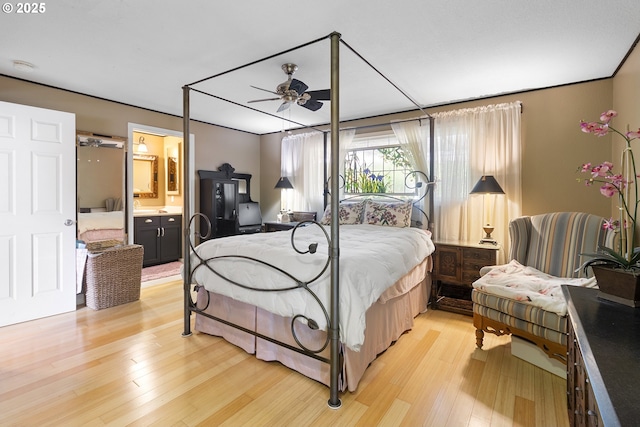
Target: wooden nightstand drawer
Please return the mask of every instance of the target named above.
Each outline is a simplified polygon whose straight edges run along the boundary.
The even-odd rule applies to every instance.
[[[463,257],[465,264],[468,262],[474,262],[474,261],[482,266],[489,265],[486,263],[492,263],[495,259],[495,250],[488,249],[468,248],[463,248]]]

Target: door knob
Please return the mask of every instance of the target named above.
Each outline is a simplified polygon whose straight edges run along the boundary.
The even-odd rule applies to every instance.
[[[75,221],[71,219],[66,219],[64,223],[65,226],[71,226],[75,224]]]

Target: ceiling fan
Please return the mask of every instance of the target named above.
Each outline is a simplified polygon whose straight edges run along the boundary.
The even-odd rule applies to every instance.
[[[322,107],[322,100],[330,100],[330,89],[307,91],[308,86],[300,80],[293,79],[292,76],[298,68],[296,64],[286,63],[281,67],[288,77],[287,81],[282,83],[277,86],[276,91],[261,88],[254,86],[250,86],[256,89],[268,92],[279,96],[274,98],[260,99],[248,101],[250,103],[279,100],[283,101],[277,111],[278,113],[289,108],[291,104],[295,103],[312,111],[316,111]]]

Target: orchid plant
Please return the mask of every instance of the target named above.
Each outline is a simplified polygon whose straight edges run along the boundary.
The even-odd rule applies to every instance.
[[[600,121],[588,122],[581,121],[580,127],[583,132],[592,134],[601,137],[611,133],[618,134],[624,138],[626,145],[621,154],[621,166],[619,172],[614,171],[614,163],[606,162],[594,167],[590,162],[582,165],[581,172],[590,174],[589,178],[583,180],[586,185],[591,186],[595,183],[601,183],[600,192],[604,197],[611,198],[617,195],[619,204],[619,218],[611,218],[603,223],[603,228],[620,233],[616,250],[601,246],[599,254],[583,254],[594,257],[583,264],[582,268],[597,264],[613,265],[626,269],[632,269],[638,267],[640,262],[640,252],[635,249],[636,233],[639,199],[638,175],[633,151],[631,147],[631,141],[640,138],[640,130],[624,133],[610,126],[610,121],[617,116],[617,111],[609,110],[600,115]]]

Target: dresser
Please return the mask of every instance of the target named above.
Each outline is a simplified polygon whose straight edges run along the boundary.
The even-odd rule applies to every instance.
[[[446,242],[434,242],[436,248],[435,253],[434,271],[432,283],[431,304],[432,308],[441,309],[471,315],[473,310],[471,298],[472,283],[480,277],[480,269],[485,266],[496,265],[499,245],[484,244],[456,241],[448,241]]]
[[[627,426],[640,425],[640,310],[597,298],[598,290],[564,285],[562,290],[568,304],[568,329],[567,400],[570,426]]]
[[[200,219],[199,226],[204,238],[204,234],[209,230],[208,239],[241,234],[239,218],[241,204],[253,203],[250,196],[250,184],[252,175],[235,173],[235,169],[229,163],[223,163],[216,171],[198,170],[200,192],[199,207],[199,213],[205,216],[208,220]]]

